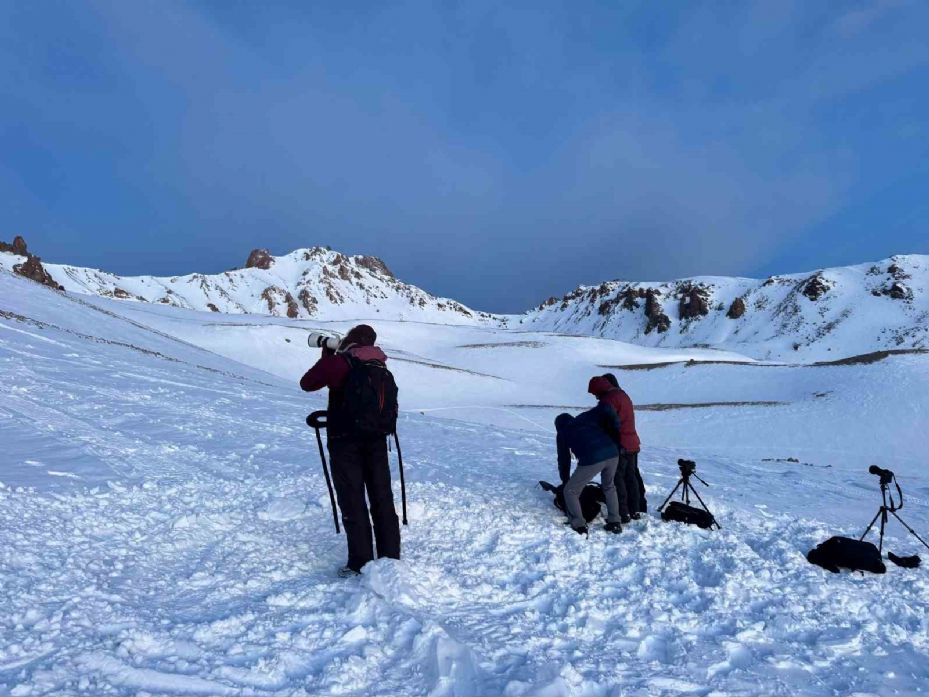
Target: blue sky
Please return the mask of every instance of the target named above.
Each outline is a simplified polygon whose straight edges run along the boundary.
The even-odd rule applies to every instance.
[[[275,254],[314,244],[381,256],[404,279],[485,310],[518,311],[583,284],[614,278],[657,280],[696,274],[764,275],[881,258],[896,253],[929,253],[929,41],[929,4],[920,0],[685,2],[452,3],[158,2],[42,2],[0,2],[0,240],[22,234],[43,258],[130,274],[216,272],[243,264],[251,247],[269,247]]]

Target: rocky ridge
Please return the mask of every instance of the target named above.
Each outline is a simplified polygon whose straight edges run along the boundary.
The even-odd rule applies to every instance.
[[[181,308],[227,314],[260,314],[298,319],[337,320],[350,319],[423,321],[450,324],[480,324],[610,338],[649,346],[721,348],[768,360],[825,360],[872,351],[929,348],[929,256],[898,256],[873,264],[819,270],[811,273],[775,276],[764,279],[702,277],[657,283],[615,281],[580,287],[560,298],[553,297],[523,315],[507,316],[477,312],[451,299],[439,298],[397,279],[381,258],[360,255],[350,256],[322,247],[306,248],[276,257],[264,248],[251,251],[243,268],[210,275],[123,277],[97,270],[45,263],[28,251],[25,240],[18,236],[12,244],[0,243],[0,267],[55,288],[127,301],[157,303]]]
[[[819,270],[811,273],[777,276],[761,279],[702,277],[658,283],[611,281],[594,286],[581,286],[559,299],[553,297],[519,319],[520,328],[607,337],[650,346],[723,348],[770,360],[823,358],[873,350],[929,347],[929,257],[918,255],[895,256],[878,263]]]
[[[322,247],[312,247],[276,257],[265,249],[255,249],[248,256],[245,267],[211,275],[196,273],[183,276],[163,277],[146,276],[124,277],[102,271],[67,265],[47,264],[43,268],[47,281],[68,291],[130,301],[154,303],[194,310],[233,314],[260,314],[298,319],[319,319],[323,320],[377,318],[462,323],[500,322],[495,316],[475,311],[454,300],[436,297],[417,287],[398,280],[380,258],[362,255],[350,256]],[[4,244],[0,249],[0,265],[39,281],[38,258],[29,256],[22,264],[19,259],[27,249],[21,237],[12,244]]]

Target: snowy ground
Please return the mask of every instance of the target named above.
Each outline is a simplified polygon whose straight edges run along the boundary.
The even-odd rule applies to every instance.
[[[296,390],[288,351],[265,373],[199,348],[214,330],[191,315],[145,322],[105,313],[112,305],[64,296],[0,273],[0,482],[0,695],[319,695],[342,695],[907,694],[929,689],[929,615],[927,571],[890,568],[886,576],[830,575],[802,559],[806,550],[832,533],[859,533],[879,505],[877,484],[854,455],[868,439],[900,473],[907,496],[904,518],[929,534],[929,480],[919,450],[925,442],[928,358],[908,355],[868,366],[809,368],[713,365],[621,372],[638,402],[779,401],[784,405],[694,408],[641,413],[647,448],[641,460],[653,506],[674,486],[677,457],[695,454],[711,488],[700,490],[724,526],[714,533],[648,520],[614,538],[596,527],[588,540],[567,531],[536,480],[556,477],[546,404],[588,404],[576,383],[601,365],[659,361],[654,353],[622,345],[539,335],[529,347],[451,348],[514,340],[512,334],[460,341],[434,328],[380,328],[387,342],[427,360],[397,364],[401,390],[433,401],[416,407],[469,406],[468,421],[405,412],[401,425],[411,505],[402,561],[373,563],[360,580],[336,580],[333,571],[344,559],[344,540],[334,534],[315,444],[301,419],[323,401]],[[513,410],[524,431],[471,422],[479,412],[502,404],[534,404]],[[250,327],[229,337],[254,336],[252,350],[227,340],[224,353],[267,354],[268,332]],[[914,554],[918,544],[894,524],[889,548]],[[479,389],[493,380],[472,373],[494,374],[508,386],[495,393]],[[536,373],[554,356],[565,356],[565,370]],[[431,387],[416,394],[410,369]],[[297,326],[280,326],[296,347]],[[423,366],[441,357],[447,368]]]

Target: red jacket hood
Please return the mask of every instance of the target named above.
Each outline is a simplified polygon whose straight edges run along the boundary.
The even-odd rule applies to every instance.
[[[605,394],[615,388],[613,386],[605,377],[598,376],[591,379],[588,386],[588,392],[599,398],[601,395]]]
[[[378,361],[382,363],[386,363],[387,357],[385,353],[377,346],[357,346],[346,351],[353,357],[361,361]]]

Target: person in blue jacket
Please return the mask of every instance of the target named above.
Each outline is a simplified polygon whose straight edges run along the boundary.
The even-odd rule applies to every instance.
[[[608,404],[601,402],[597,406],[574,417],[566,412],[555,418],[557,452],[559,473],[564,489],[565,506],[572,529],[581,534],[587,534],[587,525],[582,513],[579,498],[581,491],[596,475],[600,475],[602,488],[608,511],[606,530],[613,533],[621,532],[621,520],[617,493],[614,480],[619,456],[618,448],[620,427],[619,417]],[[572,452],[579,463],[573,474],[569,476]]]

